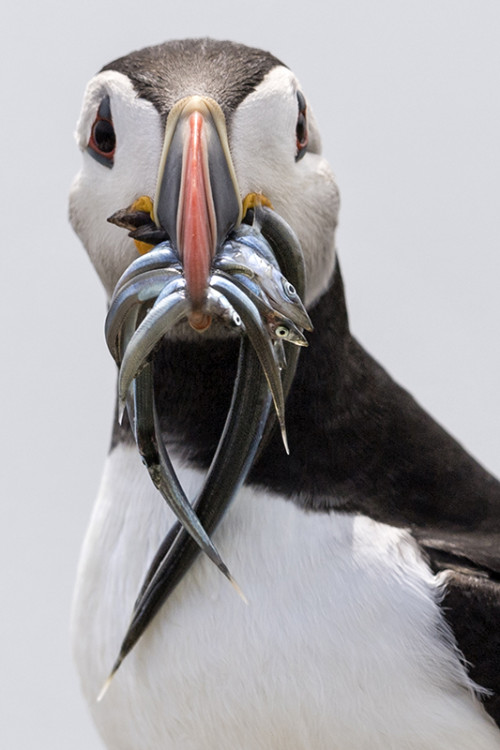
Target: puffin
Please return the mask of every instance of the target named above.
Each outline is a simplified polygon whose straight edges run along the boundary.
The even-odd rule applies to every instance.
[[[350,332],[335,237],[340,196],[332,170],[322,155],[320,134],[307,96],[293,72],[270,53],[228,41],[187,38],[135,51],[103,67],[87,85],[76,134],[83,162],[70,190],[70,221],[97,272],[108,298],[107,341],[120,369],[115,423],[99,491],[81,553],[72,612],[72,644],[82,689],[105,747],[111,750],[500,750],[500,485],[362,348]]]

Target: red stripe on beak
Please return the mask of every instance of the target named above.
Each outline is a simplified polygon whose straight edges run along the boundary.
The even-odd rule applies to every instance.
[[[177,223],[177,231],[178,243],[182,258],[187,290],[193,306],[193,311],[201,310],[205,302],[211,263],[215,253],[216,237],[216,221],[212,193],[209,176],[205,121],[201,112],[195,111],[190,114],[187,122],[188,132],[185,143]]]

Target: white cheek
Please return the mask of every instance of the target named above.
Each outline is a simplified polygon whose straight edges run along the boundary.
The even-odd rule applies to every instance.
[[[110,296],[121,272],[137,255],[133,241],[128,236],[126,231],[110,224],[107,219],[117,208],[111,208],[107,193],[96,188],[95,182],[89,174],[90,169],[84,167],[74,180],[70,194],[70,220],[74,230],[77,234],[88,253],[108,296]],[[132,202],[124,197],[120,200],[120,207],[124,208]]]
[[[75,230],[84,244],[106,290],[110,295],[120,274],[137,254],[133,241],[127,236],[127,232],[107,222],[107,218],[116,211],[127,207],[140,195],[154,196],[158,166],[162,147],[163,129],[159,114],[151,103],[137,97],[132,85],[127,77],[113,71],[107,71],[95,77],[90,83],[85,96],[82,114],[78,125],[77,138],[80,147],[83,151],[83,165],[73,184],[70,197],[70,219]],[[86,150],[92,124],[100,101],[105,94],[109,96],[117,144],[112,168],[106,167],[95,160]]]
[[[295,95],[294,78],[290,71],[280,66],[267,74],[263,81],[250,96],[240,104],[232,119],[230,131],[231,151],[242,197],[251,192],[263,192],[273,203],[277,198],[292,175],[295,164],[294,153],[294,133],[297,114]]]
[[[315,153],[309,152],[299,162],[295,162],[295,130],[297,118],[296,94],[298,83],[292,72],[282,66],[270,71],[259,86],[238,108],[233,117],[230,134],[231,151],[242,197],[251,192],[261,192],[270,200],[274,208],[294,229],[301,243],[306,263],[306,289],[305,302],[308,306],[323,293],[329,284],[335,262],[335,232],[339,203],[338,189],[328,163],[320,155],[320,140],[312,113],[310,113],[311,148]]]

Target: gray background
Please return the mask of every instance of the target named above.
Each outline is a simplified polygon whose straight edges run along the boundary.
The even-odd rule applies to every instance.
[[[66,221],[66,195],[80,161],[72,136],[86,82],[101,65],[138,47],[176,37],[210,35],[268,48],[297,72],[323,131],[324,148],[336,172],[343,199],[338,240],[353,329],[365,346],[487,467],[500,474],[499,205],[500,151],[500,3],[454,0],[305,2],[254,0],[250,3],[216,2],[69,2],[22,0],[2,11],[1,205],[2,209],[2,444],[0,674],[0,747],[6,750],[91,750],[100,746],[79,694],[68,642],[68,617],[78,552],[97,487],[109,437],[114,391],[114,369],[103,340],[105,301],[96,276]]]

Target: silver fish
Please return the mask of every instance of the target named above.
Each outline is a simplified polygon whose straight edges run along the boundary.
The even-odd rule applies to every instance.
[[[281,272],[278,268],[248,245],[244,244],[245,237],[240,241],[225,244],[222,252],[218,253],[214,261],[214,267],[227,273],[232,274],[245,275],[254,281],[263,294],[270,300],[274,307],[296,323],[296,325],[307,330],[312,330],[312,324],[308,315],[294,286]],[[256,238],[252,237],[253,244],[258,245]]]
[[[260,361],[268,382],[272,395],[284,445],[287,453],[289,453],[285,423],[285,408],[283,391],[279,368],[273,347],[257,309],[251,300],[246,296],[244,292],[229,280],[220,275],[213,274],[210,281],[212,287],[222,292],[239,314],[243,321],[247,333]]]
[[[170,268],[160,268],[143,272],[140,276],[132,276],[119,285],[112,298],[105,325],[105,335],[108,347],[115,360],[119,365],[126,347],[123,342],[122,330],[128,316],[134,308],[139,308],[149,302],[153,303],[171,280],[176,279],[181,280],[180,270],[171,266]],[[137,316],[140,309],[136,309]]]
[[[208,473],[206,481],[194,509],[204,527],[209,534],[213,532],[234,495],[245,478],[252,464],[262,437],[269,412],[271,400],[268,386],[259,359],[249,340],[244,336],[241,341],[238,369],[231,405],[221,439]],[[114,674],[170,594],[175,588],[196,557],[197,548],[185,530],[177,523],[168,533],[156,554],[147,573],[136,601],[131,621],[122,643],[119,654],[101,693],[101,697]]]
[[[138,257],[127,267],[115,286],[114,294],[116,294],[122,286],[133,278],[147,271],[175,267],[180,273],[183,269],[178,256],[168,242],[163,242],[147,253]]]

